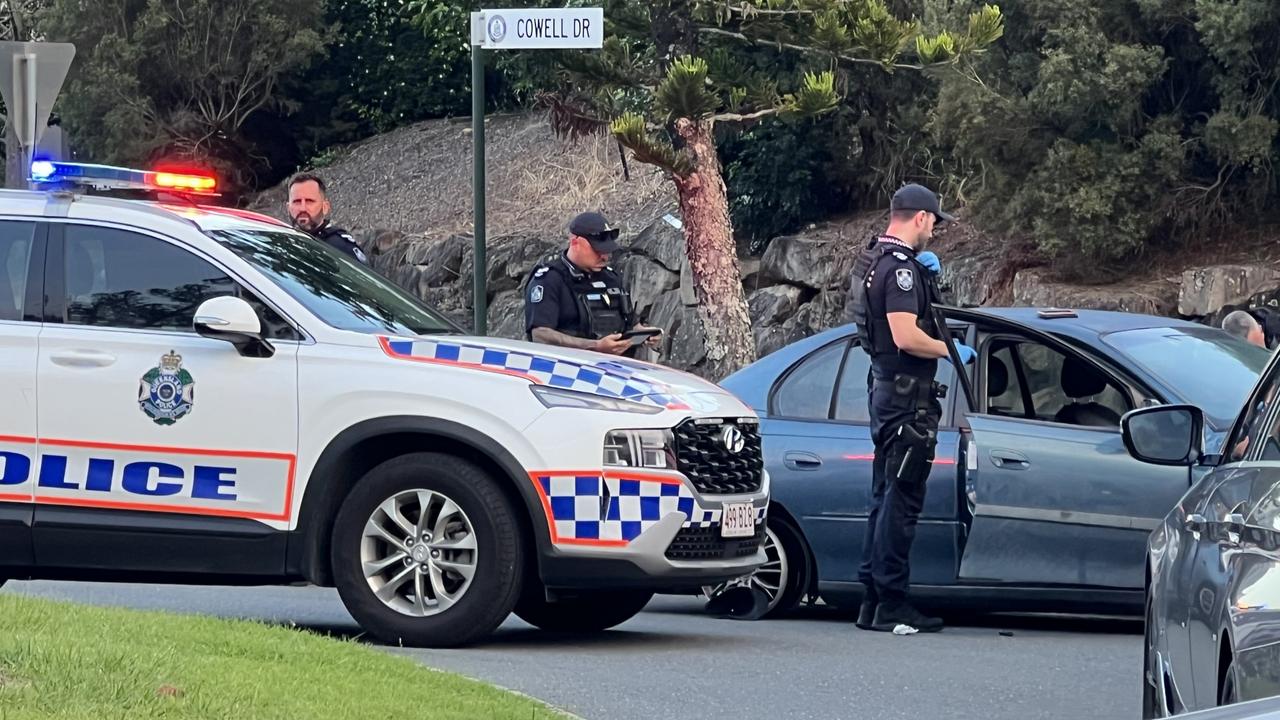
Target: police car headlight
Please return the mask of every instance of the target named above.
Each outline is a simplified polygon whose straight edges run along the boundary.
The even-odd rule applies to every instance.
[[[530,385],[531,391],[540,402],[549,408],[574,408],[648,414],[656,414],[662,412],[665,408],[655,405],[643,404],[623,399],[611,398],[593,394],[540,385]]]
[[[670,430],[616,430],[608,433],[605,438],[604,447],[604,466],[658,469],[676,469],[676,464],[673,449],[674,436]]]

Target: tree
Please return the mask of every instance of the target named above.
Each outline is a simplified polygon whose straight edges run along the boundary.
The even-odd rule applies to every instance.
[[[1003,18],[997,8],[988,5],[969,15],[967,32],[959,35],[944,31],[932,36],[921,34],[920,22],[896,19],[881,0],[653,0],[644,19],[642,8],[630,3],[616,3],[606,16],[617,28],[649,27],[647,36],[614,32],[600,55],[567,55],[562,59],[572,85],[552,104],[555,127],[568,136],[607,128],[640,161],[661,167],[673,181],[683,218],[686,248],[708,347],[708,374],[719,378],[754,360],[755,352],[716,141],[716,125],[742,126],[772,116],[812,117],[835,109],[841,95],[850,92],[848,66],[868,64],[889,72],[949,65],[993,43],[1003,33]],[[800,77],[779,79],[766,70],[745,67],[734,53],[744,45],[807,57],[814,67]],[[904,62],[910,46],[914,62]]]
[[[48,40],[74,42],[78,49],[77,64],[62,97],[63,118],[77,146],[95,161],[128,164],[170,161],[214,164],[231,192],[252,186],[256,157],[241,132],[246,122],[262,109],[293,106],[278,90],[281,77],[304,68],[324,47],[322,0],[55,0],[37,17],[40,30]]]
[[[1280,6],[1266,0],[1215,2],[1207,0],[1009,0],[1005,5],[1015,29],[997,51],[974,59],[972,67],[985,81],[955,75],[944,80],[934,126],[941,144],[979,170],[970,177],[972,207],[995,230],[1029,234],[1045,256],[1071,275],[1107,280],[1132,272],[1132,260],[1161,243],[1170,247],[1228,222],[1248,225],[1265,217],[1279,195],[1275,169],[1280,143]]]

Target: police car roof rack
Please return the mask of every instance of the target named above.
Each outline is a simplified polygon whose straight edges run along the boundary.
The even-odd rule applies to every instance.
[[[134,193],[142,197],[161,195],[191,201],[191,196],[216,197],[217,181],[213,175],[185,172],[151,171],[103,165],[37,160],[31,164],[29,179],[39,190],[87,191]]]

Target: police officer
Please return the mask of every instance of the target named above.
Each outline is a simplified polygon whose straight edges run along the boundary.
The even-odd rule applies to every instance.
[[[290,179],[287,211],[294,227],[310,235],[351,256],[363,264],[368,264],[367,256],[348,232],[332,224],[329,218],[331,208],[323,181],[319,176],[309,173],[300,173]]]
[[[638,323],[629,296],[618,275],[608,264],[609,257],[619,249],[617,242],[619,230],[610,226],[605,217],[597,212],[586,212],[574,217],[569,226],[570,239],[567,250],[549,255],[537,264],[528,278],[525,290],[525,321],[526,337],[535,342],[596,351],[615,355],[632,354],[638,345],[621,334],[630,330],[657,330]],[[659,335],[655,334],[644,341],[655,349],[660,342]]]
[[[870,429],[874,446],[873,491],[859,580],[867,587],[856,625],[861,628],[904,634],[940,631],[943,621],[922,614],[907,602],[910,551],[923,503],[941,409],[938,399],[945,390],[934,381],[938,359],[948,357],[948,346],[941,339],[932,318],[935,288],[932,276],[941,270],[936,256],[923,250],[936,224],[955,219],[941,210],[937,196],[922,185],[910,184],[899,189],[892,198],[890,223],[886,232],[867,245],[855,266],[848,306],[858,329],[861,342],[872,358],[869,382]],[[975,351],[961,344],[956,348],[963,363],[971,363]]]

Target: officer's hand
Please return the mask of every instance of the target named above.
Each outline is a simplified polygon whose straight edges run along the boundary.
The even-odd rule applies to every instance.
[[[661,333],[648,338],[645,343],[648,347],[656,350],[660,347],[662,339]],[[646,325],[637,325],[635,329],[644,330],[657,330],[658,328]]]
[[[974,361],[976,357],[976,351],[972,348],[962,343],[956,343],[956,349],[962,363],[966,365]]]
[[[916,260],[923,266],[935,275],[941,274],[941,266],[940,261],[936,254],[931,251],[926,251],[916,256]]]
[[[620,355],[626,351],[631,345],[630,340],[621,338],[621,334],[616,333],[597,340],[593,348],[595,351],[608,354]]]

